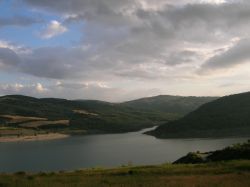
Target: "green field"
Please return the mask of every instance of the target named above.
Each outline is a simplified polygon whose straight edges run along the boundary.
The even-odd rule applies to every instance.
[[[30,174],[22,172],[18,172],[14,174],[0,174],[0,186],[21,187],[31,186],[42,187],[55,187],[68,186],[73,187],[77,186],[92,187],[123,187],[127,186],[132,187],[138,187],[171,186],[169,187],[182,186],[219,186],[230,187],[235,186],[239,187],[250,186],[250,160],[239,160],[237,161],[217,162],[202,164],[198,164],[190,165],[192,164],[181,165],[165,164],[156,166],[120,167],[121,168],[107,169],[96,168],[85,170],[78,170],[70,172],[58,172]]]

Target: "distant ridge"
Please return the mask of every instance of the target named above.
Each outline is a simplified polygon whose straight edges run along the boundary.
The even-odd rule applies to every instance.
[[[56,98],[44,98],[40,99],[32,97],[20,95],[8,95],[0,97],[0,115],[11,115],[15,118],[28,117],[46,118],[48,122],[55,123],[53,120],[61,121],[65,120],[69,121],[69,125],[66,126],[62,124],[62,126],[56,125],[57,129],[52,129],[56,131],[61,130],[70,130],[70,131],[78,129],[93,133],[113,133],[134,131],[153,126],[177,119],[187,113],[192,111],[205,103],[215,99],[212,97],[191,97],[169,96],[159,96],[148,98],[144,98],[137,100],[121,103],[111,103],[103,101],[93,100],[71,100]],[[28,125],[12,124],[12,127],[23,127]],[[42,128],[50,128],[49,124]],[[5,118],[1,121],[6,124],[6,120]],[[36,130],[40,128],[40,127],[36,125]],[[50,127],[55,128],[55,125]]]
[[[219,97],[206,97],[186,96],[188,97],[182,96],[161,95],[157,96],[151,97],[148,97],[130,101],[124,102],[123,105],[128,106],[139,109],[145,109],[149,110],[151,109],[160,111],[165,112],[174,113],[178,113],[183,115],[188,113],[196,109],[203,104],[207,103],[214,100],[218,98]]]

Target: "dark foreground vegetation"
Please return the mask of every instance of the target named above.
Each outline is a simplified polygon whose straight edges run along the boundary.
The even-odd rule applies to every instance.
[[[156,187],[164,187],[162,186],[177,187],[184,186],[191,187],[196,186],[209,187],[214,186],[231,187],[235,186],[240,187],[245,187],[250,186],[250,161],[243,160],[239,161],[216,162],[203,164],[194,164],[196,165],[189,164],[177,165],[167,164],[156,166],[125,167],[110,169],[102,169],[98,168],[85,170],[79,170],[71,172],[46,173],[30,174],[23,172],[18,172],[14,174],[0,174],[0,186],[7,187],[62,187],[82,187],[80,186],[89,187]]]
[[[69,134],[111,133],[117,133],[135,131],[160,124],[177,119],[185,114],[194,110],[204,103],[216,99],[212,97],[189,97],[167,96],[162,96],[147,98],[121,103],[112,103],[100,101],[88,100],[70,100],[50,98],[40,99],[18,95],[12,95],[0,97],[0,136],[16,135],[20,136],[38,133],[57,132]]]
[[[250,92],[246,93],[238,94],[223,97],[203,105],[199,108],[180,119],[175,121],[169,122],[160,126],[155,130],[147,133],[155,136],[159,138],[198,138],[215,137],[246,136],[250,136]]]
[[[245,160],[250,160],[250,141],[249,139],[247,143],[240,144],[236,144],[225,148],[221,150],[213,151],[204,153],[196,152],[192,152],[174,162],[176,164],[191,164],[204,163],[220,161],[237,160],[242,160],[247,159]]]

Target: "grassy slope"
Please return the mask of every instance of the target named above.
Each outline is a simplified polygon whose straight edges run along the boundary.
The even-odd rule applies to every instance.
[[[216,162],[212,163],[195,165],[175,165],[167,164],[156,166],[126,167],[111,169],[100,169],[80,170],[73,172],[69,172],[65,173],[61,172],[57,173],[52,173],[26,174],[21,172],[14,174],[0,174],[0,186],[21,187],[31,186],[42,187],[57,187],[62,186],[66,187],[68,186],[73,187],[77,186],[92,187],[116,187],[121,186],[136,187],[141,186],[145,187],[164,186],[169,186],[173,187],[178,186],[221,186],[225,187],[232,186],[242,187],[246,186],[250,186],[250,161],[243,161]]]
[[[154,131],[148,133],[160,138],[177,138],[208,137],[243,136],[250,136],[250,93],[243,93],[241,94],[234,95],[223,97],[221,98],[203,105],[195,111],[176,121],[172,122],[162,125]]]
[[[21,96],[6,96],[0,98],[0,114],[19,115],[27,116],[40,117],[46,118],[49,120],[70,120],[70,126],[67,128],[74,129],[82,129],[90,131],[111,132],[124,132],[138,130],[142,128],[152,126],[155,122],[159,121],[170,120],[176,118],[176,116],[171,114],[165,114],[158,112],[153,112],[153,113],[136,110],[121,106],[105,102],[97,101],[72,101],[61,99],[38,99],[29,97]],[[73,111],[75,110],[84,110],[98,114],[97,116],[80,114]],[[19,125],[13,125],[16,127]]]
[[[194,106],[198,107],[203,103],[208,101],[208,98],[203,98],[189,97],[188,102],[184,102],[180,99],[184,97],[176,97],[179,99],[172,99],[176,96],[166,96],[166,98],[162,96],[156,97],[151,102],[152,98],[147,98],[143,99],[144,104],[142,102],[138,105],[137,101],[131,101],[129,105],[126,103],[119,103],[119,104],[90,100],[84,100],[74,101],[62,99],[52,99],[54,98],[40,99],[17,95],[8,96],[0,97],[0,114],[28,116],[46,118],[49,120],[70,120],[70,124],[67,128],[71,131],[77,129],[87,130],[88,132],[97,133],[110,133],[134,131],[168,121],[171,121],[181,116],[183,112],[182,109],[177,110],[180,105],[184,107],[186,111],[192,111]],[[93,113],[98,115],[91,115],[73,112],[81,110],[87,111],[87,113]],[[159,102],[169,103],[171,99],[171,104],[164,107],[162,104],[159,109]],[[176,105],[175,109],[172,113],[170,108]],[[150,104],[148,104],[147,100],[150,100]],[[18,124],[13,126],[18,128]],[[145,108],[141,107],[144,105]],[[215,98],[210,98],[211,100]]]

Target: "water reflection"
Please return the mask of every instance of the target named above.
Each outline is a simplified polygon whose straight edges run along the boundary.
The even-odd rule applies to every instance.
[[[158,164],[166,162],[172,162],[191,151],[210,151],[222,148],[229,145],[246,141],[249,138],[237,138],[215,139],[166,139],[168,140],[157,139],[151,136],[141,134],[149,129],[141,130],[143,131],[121,134],[96,135],[71,137],[66,139],[38,142],[0,143],[0,172],[29,171],[45,171],[68,170],[72,170],[81,168],[102,166],[105,167],[113,167],[131,163],[135,165],[154,164]]]

